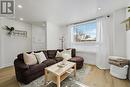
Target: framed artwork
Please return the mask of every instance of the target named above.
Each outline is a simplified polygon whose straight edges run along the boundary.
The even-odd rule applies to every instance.
[[[12,33],[13,36],[18,36],[23,37],[27,37],[27,31],[18,30],[14,30]]]

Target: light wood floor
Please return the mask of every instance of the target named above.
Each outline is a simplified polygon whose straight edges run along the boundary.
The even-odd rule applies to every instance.
[[[109,72],[109,70],[101,70],[99,69],[95,66],[91,66],[91,72],[89,73],[90,74],[85,77],[86,79],[85,78],[86,84],[90,87],[130,87],[130,81],[128,80],[121,80],[111,76]]]
[[[88,85],[90,87],[130,87],[130,81],[128,80],[121,80],[111,76],[109,73],[109,70],[101,70],[96,67],[97,66],[90,65],[86,65],[92,68],[91,69],[91,70],[88,75],[86,75],[85,79],[86,85]],[[15,77],[14,67],[7,67],[9,68],[0,69],[0,87],[19,87],[17,81]]]

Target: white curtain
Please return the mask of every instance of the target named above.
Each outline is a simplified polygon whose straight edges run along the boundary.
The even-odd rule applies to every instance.
[[[96,66],[101,69],[108,69],[109,68],[108,57],[110,54],[110,29],[107,28],[109,28],[108,25],[109,27],[108,23],[108,19],[110,18],[101,18],[97,19],[97,43],[96,58]]]
[[[73,39],[72,35],[73,25],[69,25],[68,27],[67,25],[67,28],[64,33],[65,39],[65,48],[72,48],[72,39]]]

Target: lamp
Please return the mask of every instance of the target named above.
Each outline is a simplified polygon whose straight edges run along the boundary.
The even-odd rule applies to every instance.
[[[59,39],[61,42],[61,48],[64,49],[64,36],[63,36]]]

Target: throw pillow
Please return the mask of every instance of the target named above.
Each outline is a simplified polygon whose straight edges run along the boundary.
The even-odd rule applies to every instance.
[[[67,60],[71,59],[72,58],[71,55],[71,50],[64,50],[62,54],[62,57]]]
[[[23,53],[24,59],[24,63],[28,65],[32,65],[37,63],[37,60],[34,54],[33,53],[29,54],[27,53]]]
[[[57,51],[56,57],[62,57],[63,52],[61,52]]]
[[[38,52],[40,53],[34,53],[37,59],[39,64],[46,60],[46,58],[43,52]]]

